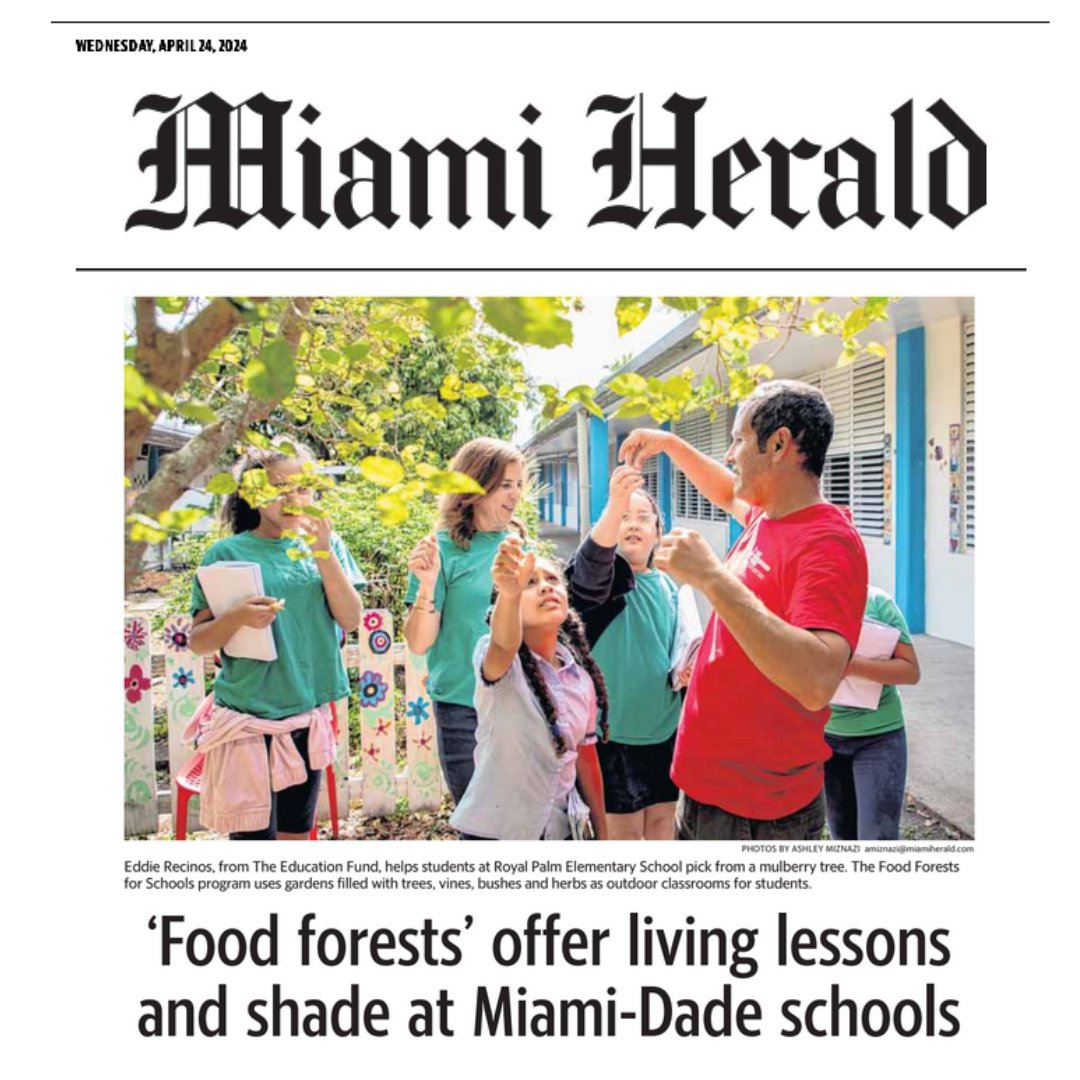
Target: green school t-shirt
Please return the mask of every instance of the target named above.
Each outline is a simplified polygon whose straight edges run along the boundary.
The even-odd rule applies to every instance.
[[[477,641],[489,631],[486,616],[491,603],[492,582],[491,569],[498,546],[509,534],[506,530],[475,533],[467,550],[456,546],[445,529],[436,533],[440,559],[440,571],[436,581],[433,604],[441,616],[437,639],[428,652],[428,691],[434,701],[473,707],[475,684],[472,660]],[[419,580],[410,573],[406,597],[406,604],[414,603],[419,590]]]
[[[677,627],[678,591],[673,580],[660,570],[636,573],[634,587],[627,595],[627,605],[602,633],[592,652],[603,673],[608,693],[610,738],[615,741],[635,745],[653,745],[667,740],[677,728],[683,697],[671,687],[669,669]]]
[[[331,614],[316,564],[312,556],[293,560],[286,553],[295,546],[292,540],[262,538],[246,532],[215,542],[206,553],[202,566],[221,561],[246,561],[260,564],[265,595],[285,600],[285,607],[271,624],[278,656],[273,662],[231,657],[221,651],[222,668],[216,676],[214,694],[219,704],[264,719],[280,719],[301,713],[348,695],[348,682],[339,647],[339,630]],[[331,536],[331,548],[355,588],[362,589],[366,579],[337,534]],[[192,587],[191,609],[193,614],[209,606],[196,578]]]
[[[883,734],[904,727],[904,720],[900,695],[897,686],[885,685],[877,709],[863,709],[844,706],[832,706],[830,719],[825,729],[828,734],[843,736],[867,736]],[[893,599],[884,591],[870,586],[864,617],[880,623],[895,627],[900,631],[899,643],[911,644],[911,637],[905,618]]]

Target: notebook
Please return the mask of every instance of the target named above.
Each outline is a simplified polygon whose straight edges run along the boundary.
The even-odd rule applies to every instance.
[[[265,595],[260,564],[243,561],[221,561],[197,568],[197,577],[211,611],[215,616],[250,598]],[[225,644],[222,651],[232,658],[246,658],[269,662],[278,658],[271,626],[263,628],[241,627]]]
[[[900,636],[900,629],[865,618],[854,655],[870,659],[887,659],[892,657]],[[841,682],[830,704],[872,710],[878,707],[884,684],[859,676],[847,675]]]

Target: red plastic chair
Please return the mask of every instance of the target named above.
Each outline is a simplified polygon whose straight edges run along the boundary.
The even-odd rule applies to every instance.
[[[184,775],[177,778],[177,809],[175,827],[175,840],[186,841],[188,809],[189,800],[201,792],[201,779],[205,761],[205,755],[198,751],[190,760],[184,771]],[[325,771],[331,820],[332,837],[336,840],[340,838],[340,826],[338,816],[338,803],[335,772],[332,764],[328,764]],[[331,702],[331,720],[335,743],[339,735],[339,727],[336,707],[336,703]],[[318,824],[312,826],[310,840],[318,840]]]

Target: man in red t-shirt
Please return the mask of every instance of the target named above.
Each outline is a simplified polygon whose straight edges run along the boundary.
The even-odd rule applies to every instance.
[[[859,636],[867,592],[867,557],[849,512],[823,501],[819,483],[833,429],[832,413],[820,391],[806,384],[778,379],[760,386],[739,408],[726,461],[735,467],[733,472],[666,431],[636,430],[621,445],[619,458],[635,466],[663,451],[700,491],[746,527],[723,563],[696,530],[675,529],[661,540],[654,565],[702,591],[714,609],[690,681],[675,748],[672,776],[681,793],[675,822],[678,839],[817,839],[824,825],[823,762],[831,755],[823,735],[831,700],[849,662]]]

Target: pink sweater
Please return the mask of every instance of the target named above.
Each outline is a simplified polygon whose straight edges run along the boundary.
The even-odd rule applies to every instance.
[[[212,694],[206,697],[182,734],[184,741],[206,755],[201,781],[199,818],[206,827],[222,833],[264,830],[270,822],[271,793],[304,782],[308,773],[290,733],[301,728],[309,728],[308,755],[311,769],[322,770],[334,760],[335,745],[329,704],[281,720],[264,720],[215,704]],[[265,748],[264,735],[272,736],[268,755]],[[199,760],[193,756],[182,776]]]

